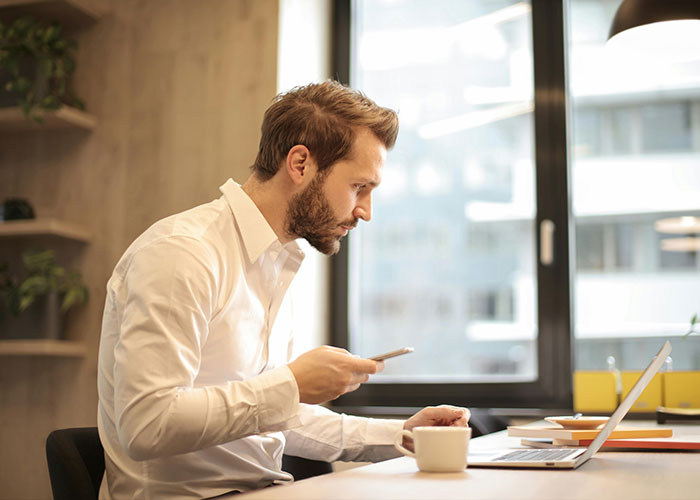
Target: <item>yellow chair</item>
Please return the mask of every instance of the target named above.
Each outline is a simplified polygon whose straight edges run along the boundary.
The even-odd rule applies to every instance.
[[[657,373],[653,378],[629,411],[632,413],[653,413],[657,407],[663,405],[663,378],[665,374]],[[643,372],[641,371],[624,371],[621,373],[622,383],[622,399],[626,396]]]
[[[598,412],[610,412],[614,411],[618,404],[618,395],[616,390],[617,382],[615,373],[611,371],[575,371],[573,379],[574,403],[574,410],[581,413]]]
[[[700,371],[672,371],[664,374],[664,399],[663,406],[671,408],[700,408]]]

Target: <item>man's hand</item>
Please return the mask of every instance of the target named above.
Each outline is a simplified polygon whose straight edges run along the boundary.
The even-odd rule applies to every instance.
[[[415,427],[426,426],[450,426],[467,427],[470,416],[470,411],[464,408],[446,405],[442,405],[435,407],[427,407],[421,410],[407,420],[402,427],[406,430],[410,430]],[[404,437],[403,442],[403,446],[411,451],[414,451],[414,445],[412,439]]]
[[[288,365],[296,380],[300,397],[300,402],[305,403],[316,404],[332,400],[348,392],[352,392],[369,379],[369,375],[382,371],[385,363],[360,358],[351,354],[344,349],[328,346],[323,346],[304,353]]]

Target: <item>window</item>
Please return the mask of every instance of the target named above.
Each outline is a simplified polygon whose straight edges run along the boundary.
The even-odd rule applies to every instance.
[[[568,63],[573,122],[571,159],[572,199],[577,257],[574,277],[575,367],[581,369],[606,369],[608,356],[614,356],[618,368],[631,370],[643,368],[648,358],[656,352],[664,337],[681,335],[687,331],[689,319],[699,309],[700,269],[697,247],[667,249],[685,235],[660,232],[655,228],[661,219],[700,216],[700,54],[693,60],[679,61],[657,60],[650,54],[620,54],[605,48],[606,32],[591,27],[608,25],[621,0],[572,0],[569,4],[569,24]],[[699,369],[700,343],[689,340],[674,343],[677,348],[672,353],[674,369]]]
[[[374,193],[373,222],[359,225],[334,261],[334,342],[366,356],[412,344],[416,353],[388,362],[385,371],[358,391],[340,398],[338,405],[417,406],[441,402],[479,406],[571,406],[571,366],[594,368],[610,354],[624,361],[627,346],[645,338],[654,351],[660,344],[649,329],[653,320],[669,334],[689,319],[692,311],[684,307],[656,308],[665,318],[620,318],[621,311],[644,307],[646,298],[629,295],[626,302],[604,304],[605,293],[629,294],[642,279],[650,292],[661,284],[698,297],[698,260],[695,252],[663,252],[654,223],[663,215],[681,214],[680,208],[659,210],[666,201],[683,198],[691,214],[700,212],[700,199],[681,192],[683,184],[700,193],[698,166],[698,101],[700,82],[692,83],[692,68],[683,69],[691,88],[678,93],[671,84],[663,96],[643,88],[626,89],[627,80],[611,82],[604,72],[591,66],[600,52],[619,0],[574,0],[567,2],[501,0],[381,1],[336,2],[337,74],[383,105],[398,109],[402,127],[396,147],[389,155],[381,187]],[[554,227],[554,262],[541,262],[540,227],[550,220]],[[569,44],[565,43],[565,5],[569,13]],[[564,70],[565,50],[570,63],[569,88]],[[662,200],[653,194],[668,183]],[[567,117],[567,92],[572,104]]]

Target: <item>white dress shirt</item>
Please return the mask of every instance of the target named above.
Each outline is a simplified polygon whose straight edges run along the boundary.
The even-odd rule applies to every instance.
[[[100,498],[205,498],[234,490],[243,491],[292,480],[281,468],[282,453],[325,460],[358,460],[375,461],[398,456],[391,443],[404,422],[341,415],[318,406],[300,404],[296,380],[286,364],[291,360],[293,341],[288,300],[283,298],[305,255],[294,241],[283,246],[255,204],[232,179],[221,187],[222,198],[159,221],[135,240],[121,257],[108,283],[100,346],[98,373],[98,428],[105,451],[106,471],[100,491]]]

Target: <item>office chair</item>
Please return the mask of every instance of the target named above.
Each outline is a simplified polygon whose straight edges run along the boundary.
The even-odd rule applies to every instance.
[[[50,479],[54,500],[94,500],[98,498],[99,489],[105,469],[104,454],[96,426],[85,428],[72,428],[55,430],[50,433],[46,441],[46,453]]]
[[[50,479],[54,500],[93,500],[98,498],[99,489],[105,469],[104,454],[96,426],[86,428],[73,428],[56,430],[50,433],[46,441],[46,453]],[[331,463],[284,455],[283,460],[283,470],[290,473],[297,481],[318,475],[333,472]]]
[[[288,455],[283,455],[282,470],[291,474],[296,481],[320,475],[329,473],[333,471],[331,463],[323,461],[309,459]]]

